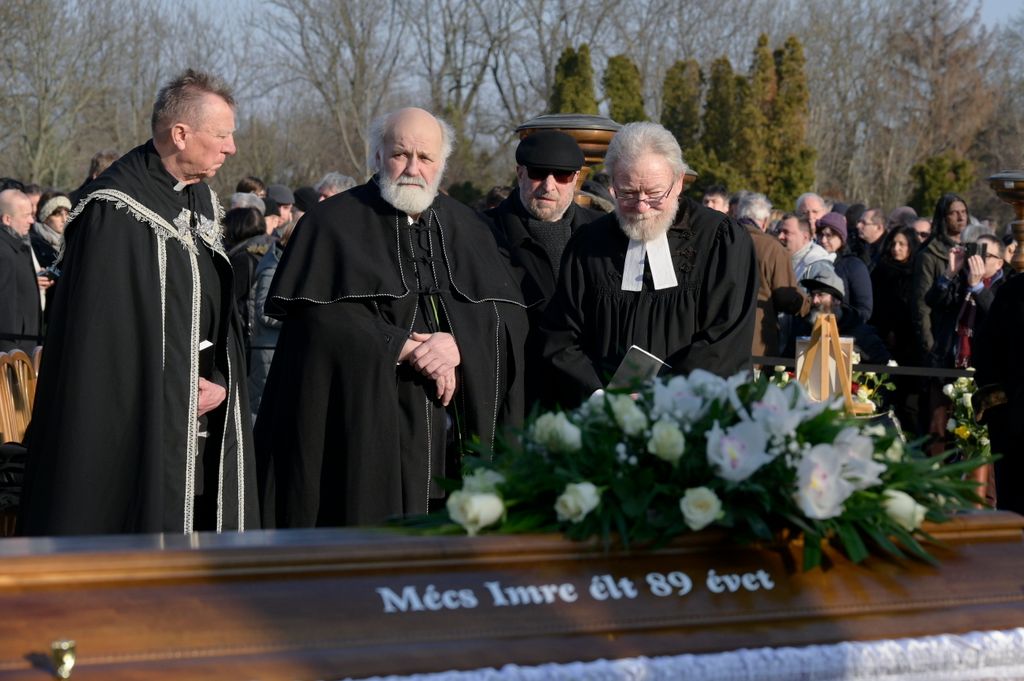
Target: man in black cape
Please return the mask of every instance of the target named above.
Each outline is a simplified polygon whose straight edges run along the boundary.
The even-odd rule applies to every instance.
[[[496,207],[485,214],[493,219],[499,244],[508,255],[516,269],[525,300],[529,306],[530,331],[526,342],[526,383],[527,409],[537,400],[545,401],[553,393],[547,381],[550,375],[542,358],[543,342],[539,328],[542,314],[555,289],[562,254],[571,236],[582,225],[601,217],[603,213],[574,204],[576,183],[585,158],[577,142],[569,135],[561,131],[547,130],[534,133],[521,141],[516,150],[517,190]]]
[[[561,386],[559,398],[564,406],[573,406],[597,389],[603,388],[633,344],[667,362],[672,373],[687,374],[697,367],[724,376],[749,368],[758,277],[753,245],[749,234],[731,218],[681,196],[686,167],[678,144],[669,132],[655,123],[631,123],[616,133],[605,156],[616,201],[616,211],[578,230],[566,247],[557,288],[544,317],[545,356],[555,369],[550,383]]]
[[[189,70],[160,90],[153,112],[153,139],[125,155],[94,181],[69,218],[62,267],[64,273],[54,301],[28,440],[30,449],[19,532],[32,535],[215,531],[259,528],[240,325],[232,303],[232,270],[221,244],[222,208],[203,178],[211,177],[234,152],[234,102],[228,87],[210,75]]]
[[[489,448],[503,424],[518,424],[523,410],[522,347],[526,329],[525,307],[511,270],[496,248],[489,226],[468,208],[437,192],[453,137],[449,127],[422,109],[404,109],[375,120],[371,132],[371,160],[378,174],[370,182],[314,205],[294,231],[270,290],[265,312],[284,321],[255,427],[264,523],[284,527],[378,524],[387,518],[427,512],[445,496],[437,477],[458,478],[458,458],[472,439]]]

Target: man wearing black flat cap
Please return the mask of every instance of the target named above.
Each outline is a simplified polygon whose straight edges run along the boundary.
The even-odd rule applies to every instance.
[[[547,130],[534,133],[521,141],[516,151],[518,190],[486,214],[494,220],[497,240],[518,271],[524,296],[529,306],[530,333],[527,340],[526,390],[527,406],[551,393],[545,386],[546,375],[541,356],[541,343],[537,328],[547,302],[553,293],[558,277],[562,253],[571,236],[579,227],[600,217],[601,213],[577,205],[573,202],[578,174],[585,161],[584,154],[571,136],[561,131]]]

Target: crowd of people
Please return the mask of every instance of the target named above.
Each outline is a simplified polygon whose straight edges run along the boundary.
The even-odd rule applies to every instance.
[[[515,186],[494,188],[481,206],[465,206],[440,190],[454,135],[445,121],[419,108],[397,110],[373,122],[369,163],[373,173],[365,182],[331,171],[315,186],[294,188],[244,176],[225,207],[206,183],[234,153],[235,105],[229,87],[209,74],[189,70],[162,88],[154,105],[152,139],[122,156],[101,151],[82,186],[67,194],[5,179],[0,187],[0,349],[33,349],[46,334],[18,529],[25,534],[96,534],[373,524],[438,508],[446,494],[438,479],[458,477],[462,458],[491,446],[504,428],[518,426],[535,405],[572,407],[603,386],[633,345],[655,354],[676,374],[699,368],[725,375],[795,354],[795,344],[824,312],[833,314],[866,363],[953,369],[985,363],[992,340],[984,334],[1000,288],[1011,278],[1012,236],[973,216],[961,196],[943,194],[930,217],[910,208],[842,204],[808,191],[791,207],[774,207],[764,194],[708,186],[699,201],[687,196],[683,153],[672,134],[656,123],[628,123],[613,137],[600,175],[581,184],[585,156],[571,135],[553,130],[534,133],[517,143]],[[898,377],[891,403],[906,431],[943,440],[948,406],[940,378]]]

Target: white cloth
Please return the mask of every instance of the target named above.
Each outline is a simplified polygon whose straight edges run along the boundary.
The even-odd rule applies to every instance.
[[[510,664],[501,668],[407,676],[373,677],[372,681],[757,681],[970,681],[1024,679],[1024,627],[1006,631],[974,632],[962,635],[942,635],[929,637],[779,648],[744,649],[723,653],[649,658],[645,657],[522,667]]]
[[[663,234],[648,242],[630,239],[624,262],[621,289],[629,291],[641,291],[643,287],[644,269],[646,263],[650,264],[655,290],[676,287],[678,283],[675,274],[667,238],[667,234]]]

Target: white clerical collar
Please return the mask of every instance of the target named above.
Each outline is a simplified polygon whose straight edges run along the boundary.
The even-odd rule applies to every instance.
[[[645,262],[649,263],[655,288],[657,290],[674,287],[678,285],[670,252],[666,233],[663,233],[654,239],[646,242],[630,239],[624,262],[621,290],[630,291],[642,291],[643,285]]]
[[[181,192],[187,185],[187,183],[183,180],[178,182],[174,185],[173,190],[177,192]]]

